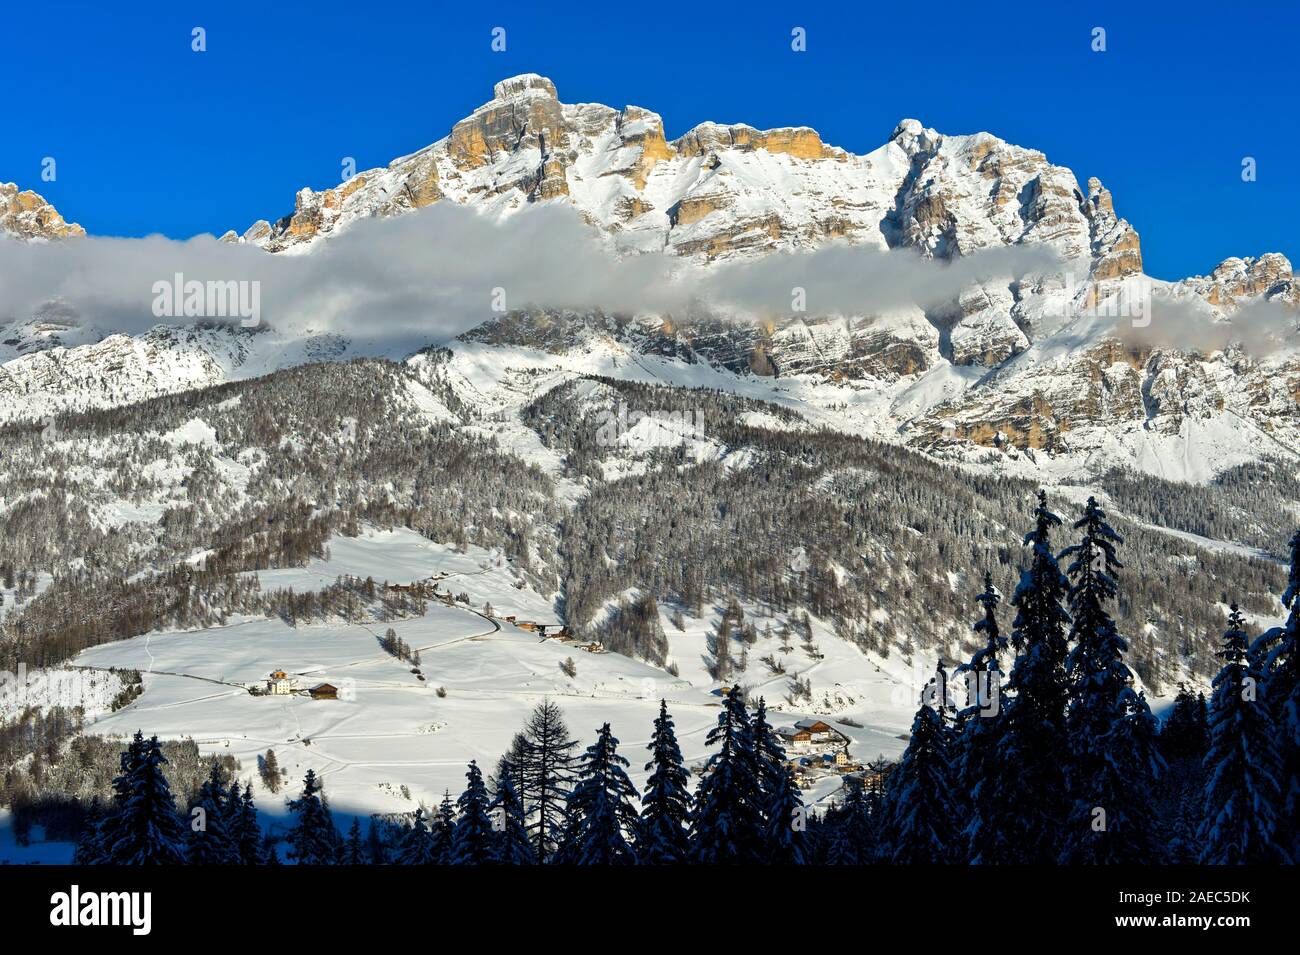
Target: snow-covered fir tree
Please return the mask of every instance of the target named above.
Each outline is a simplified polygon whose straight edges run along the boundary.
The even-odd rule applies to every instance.
[[[103,864],[108,862],[108,854],[117,818],[130,796],[130,780],[144,757],[147,745],[142,733],[138,731],[125,749],[119,756],[119,771],[112,782],[112,796],[108,807],[96,806],[89,817],[90,821],[78,843],[74,856],[75,864]]]
[[[422,805],[416,809],[411,825],[406,828],[398,842],[393,857],[393,863],[397,865],[427,865],[436,864],[436,853],[434,844]]]
[[[506,777],[511,779],[516,795],[523,801],[527,782],[524,777],[524,766],[528,758],[529,743],[525,733],[519,732],[514,735],[509,750],[500,757],[494,774],[489,785],[494,791],[499,780]]]
[[[104,854],[101,838],[101,828],[104,822],[105,810],[96,796],[88,807],[84,825],[77,839],[72,861],[73,865],[93,865],[102,863]]]
[[[756,762],[754,772],[757,783],[757,802],[762,824],[765,831],[770,821],[771,803],[780,796],[784,787],[784,769],[786,762],[786,754],[768,719],[765,699],[760,697],[750,723],[750,749]]]
[[[224,784],[224,774],[219,763],[213,759],[208,778],[202,785],[188,815],[189,827],[185,860],[191,865],[225,865],[238,863],[238,828],[240,821],[241,804],[237,782],[232,782],[230,791]]]
[[[765,794],[765,814],[763,848],[764,862],[782,865],[802,864],[806,861],[806,817],[801,793],[796,783],[793,772],[786,765],[782,764],[776,767],[774,779],[770,782],[771,790]]]
[[[1197,833],[1201,864],[1255,864],[1293,861],[1279,838],[1281,799],[1279,784],[1278,738],[1272,712],[1260,694],[1261,673],[1250,663],[1244,619],[1234,602],[1218,656],[1224,665],[1213,681],[1213,695],[1210,705],[1210,741],[1205,763],[1209,776],[1203,796],[1203,818]]]
[[[343,853],[340,862],[347,865],[362,865],[367,863],[367,853],[361,830],[360,819],[354,818],[344,843]]]
[[[458,800],[457,807],[459,812],[452,836],[450,863],[457,865],[480,865],[492,861],[492,823],[488,812],[489,796],[480,770],[475,760],[470,762],[466,775],[467,787]]]
[[[516,774],[507,763],[507,770],[498,777],[496,792],[488,809],[494,825],[492,852],[492,860],[495,864],[510,865],[534,865],[537,860],[527,832],[525,810],[516,790],[514,781]]]
[[[689,778],[676,737],[673,719],[667,709],[666,700],[661,700],[660,711],[654,722],[654,730],[648,747],[652,758],[644,767],[650,772],[641,801],[641,820],[638,828],[637,855],[642,864],[668,865],[683,862],[689,852],[688,833],[690,809]]]
[[[933,682],[924,693],[913,723],[909,742],[888,784],[881,837],[882,849],[889,861],[895,864],[941,864],[953,861],[957,844],[956,808],[952,796],[952,773],[949,750],[949,737],[937,708],[930,704],[941,695]]]
[[[1300,653],[1297,644],[1300,639],[1300,531],[1296,531],[1289,541],[1290,555],[1288,582],[1281,599],[1288,613],[1284,626],[1265,632],[1251,651],[1262,680],[1261,697],[1270,711],[1278,741],[1280,806],[1281,814],[1278,838],[1291,858],[1300,863]]]
[[[691,823],[691,861],[706,864],[759,862],[764,854],[762,821],[748,713],[739,686],[732,686],[717,722],[706,738],[707,745],[720,747],[708,758],[702,779],[695,792]]]
[[[1184,686],[1180,688],[1170,712],[1163,725],[1160,734],[1160,745],[1166,760],[1194,757],[1199,760],[1203,759],[1208,743],[1208,725],[1205,699]]]
[[[434,847],[434,857],[436,864],[444,865],[451,864],[456,815],[455,807],[449,792],[445,792],[434,820],[431,835]]]
[[[137,865],[182,864],[185,856],[185,828],[179,815],[163,768],[167,763],[157,736],[146,741],[138,731],[132,745],[122,758],[123,775],[114,782],[114,811],[101,829],[102,861],[108,864]]]
[[[1149,862],[1159,858],[1152,802],[1153,783],[1163,764],[1156,744],[1156,725],[1143,696],[1133,690],[1134,678],[1123,658],[1128,648],[1106,607],[1118,594],[1116,572],[1122,568],[1114,549],[1123,540],[1113,531],[1095,498],[1090,497],[1074,529],[1082,532],[1080,542],[1065,549],[1060,556],[1071,561],[1068,569],[1072,648],[1065,664],[1069,697],[1067,716],[1067,785],[1072,804],[1060,836],[1060,855],[1063,862],[1090,864]]]
[[[338,854],[338,835],[328,808],[321,797],[322,786],[312,768],[305,773],[303,791],[297,799],[288,801],[288,809],[294,821],[287,838],[290,859],[301,865],[316,865],[335,864]]]
[[[1062,604],[1069,587],[1052,548],[1051,533],[1062,521],[1048,508],[1045,493],[1040,490],[1034,514],[1036,527],[1023,540],[1029,551],[1029,567],[1023,571],[1010,603],[1017,609],[1010,644],[1018,652],[1001,703],[1001,743],[996,771],[991,775],[980,802],[991,810],[984,815],[980,834],[971,834],[970,861],[976,863],[1053,863],[1066,801],[1064,768],[1066,691],[1064,669],[1068,615]]]
[[[991,574],[986,571],[983,590],[976,599],[984,612],[972,629],[984,642],[968,662],[957,668],[966,681],[967,705],[958,712],[953,731],[953,763],[954,800],[961,812],[958,847],[963,859],[978,857],[980,847],[991,839],[990,830],[1004,808],[991,802],[996,787],[1003,728],[1003,658],[1009,643],[1001,633],[997,613],[1001,598],[994,587]]]
[[[875,862],[877,855],[877,827],[879,820],[874,817],[872,805],[863,781],[853,777],[846,777],[843,784],[844,798],[831,817],[828,813],[828,821],[831,826],[829,843],[826,850],[826,863],[833,865],[861,865]]]
[[[238,820],[235,833],[235,841],[237,853],[240,864],[247,865],[261,864],[264,860],[262,833],[250,782],[245,784],[242,796],[239,800]],[[232,782],[232,800],[237,790]]]
[[[750,727],[751,747],[755,762],[756,798],[764,839],[764,861],[786,864],[800,864],[804,857],[803,837],[804,825],[802,796],[787,765],[786,753],[768,719],[765,699],[760,697]]]
[[[388,864],[389,854],[387,842],[376,819],[372,817],[368,825],[366,841],[366,863],[374,865]],[[435,830],[431,837],[436,839],[437,835],[436,822],[435,820]],[[445,858],[438,858],[439,864],[445,863]]]
[[[580,761],[576,783],[569,799],[567,811],[571,823],[563,853],[565,860],[584,865],[636,864],[637,859],[634,845],[639,818],[635,807],[636,791],[625,770],[629,762],[617,752],[618,740],[613,736],[610,724],[605,722],[599,729],[596,741],[586,750]]]

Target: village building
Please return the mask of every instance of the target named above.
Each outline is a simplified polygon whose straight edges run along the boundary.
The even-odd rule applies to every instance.
[[[327,683],[323,683],[309,689],[308,692],[313,700],[338,700],[338,688],[331,684]]]
[[[822,742],[840,735],[834,728],[820,719],[808,718],[799,721],[795,724],[796,728],[808,731],[813,741]]]
[[[294,682],[284,670],[275,670],[269,676],[267,682],[267,692],[273,695],[290,695],[294,690]]]
[[[808,730],[792,726],[783,726],[774,731],[782,744],[797,751],[805,750],[811,745],[812,735]]]

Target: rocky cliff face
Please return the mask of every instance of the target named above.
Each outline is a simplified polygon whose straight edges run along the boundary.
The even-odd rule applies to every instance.
[[[644,108],[561,103],[552,81],[530,73],[496,84],[493,98],[428,148],[327,190],[299,192],[293,215],[224,237],[278,251],[305,248],[362,217],[395,215],[441,200],[470,204],[501,216],[530,203],[556,201],[573,205],[624,254],[663,250],[703,264],[846,241],[880,248],[911,247],[930,257],[947,259],[1002,245],[1047,244],[1102,284],[1141,272],[1138,234],[1115,213],[1110,195],[1095,178],[1084,192],[1068,169],[1050,164],[1042,153],[1008,144],[988,134],[945,136],[905,119],[882,147],[862,156],[827,145],[811,128],[764,129],[707,122],[669,141],[661,117]],[[737,361],[765,370],[786,342],[817,338],[817,327],[847,317],[849,332],[835,324],[830,349],[845,359],[839,363],[793,353],[774,367],[854,379],[870,368],[908,374],[923,370],[940,356],[961,365],[995,366],[1027,348],[1034,324],[1044,311],[1041,284],[1007,283],[976,287],[917,326],[921,337],[899,342],[893,334],[856,333],[876,316],[818,316],[776,324],[777,338],[743,329],[736,334],[759,348]]]
[[[86,231],[77,223],[67,223],[54,207],[38,194],[30,190],[20,191],[16,184],[0,182],[0,235],[8,235],[26,240],[57,239],[82,236]]]
[[[1184,280],[1178,285],[1203,299],[1222,313],[1231,314],[1244,302],[1260,298],[1294,309],[1300,306],[1300,280],[1294,273],[1290,261],[1282,254],[1271,253],[1255,258],[1229,258],[1214,269],[1210,276],[1196,276]]]
[[[907,246],[944,259],[997,245],[1046,242],[1070,259],[1088,262],[1099,279],[1117,278],[1141,271],[1138,234],[1115,214],[1109,193],[1094,179],[1085,194],[1069,170],[1050,164],[1041,153],[1006,143],[988,134],[945,136],[905,119],[885,144],[867,155],[855,155],[827,144],[807,127],[761,130],[745,125],[702,124],[669,141],[661,117],[645,108],[562,103],[551,80],[528,73],[496,84],[492,99],[426,149],[322,191],[301,190],[293,214],[223,237],[281,251],[318,240],[360,218],[398,214],[446,199],[506,214],[530,202],[563,201],[576,206],[585,219],[607,232],[621,251],[665,250],[705,262],[846,240],[880,247]],[[1000,354],[1021,344],[1011,328],[1000,347],[972,347],[972,354]],[[987,334],[988,319],[973,322]]]

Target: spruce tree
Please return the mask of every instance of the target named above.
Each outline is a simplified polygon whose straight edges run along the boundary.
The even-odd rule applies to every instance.
[[[775,864],[800,864],[804,861],[803,828],[796,828],[796,821],[802,822],[802,796],[789,769],[785,751],[768,719],[765,699],[760,697],[751,725],[750,734],[755,762],[756,798],[762,827],[765,860]]]
[[[827,863],[837,865],[860,865],[874,862],[877,854],[876,831],[879,820],[873,817],[872,805],[863,781],[854,777],[846,777],[843,782],[844,798],[834,817],[834,837],[829,848]]]
[[[689,852],[688,831],[690,812],[689,775],[684,766],[681,752],[676,738],[673,720],[666,708],[666,700],[662,700],[659,715],[654,722],[654,731],[648,747],[652,758],[645,766],[650,773],[642,799],[641,821],[638,829],[637,854],[641,864],[668,865],[684,862]]]
[[[750,724],[750,748],[755,760],[754,775],[757,782],[757,792],[756,801],[765,831],[771,820],[772,801],[784,798],[786,754],[767,718],[765,699],[760,697]]]
[[[456,865],[481,865],[492,861],[492,825],[488,812],[489,798],[481,773],[475,761],[471,761],[466,775],[468,786],[457,802],[459,814],[453,831],[450,862]]]
[[[706,762],[703,778],[696,790],[691,821],[691,861],[702,864],[753,863],[761,861],[764,854],[762,820],[758,804],[759,795],[748,715],[739,687],[734,685],[729,693],[717,723],[709,732],[705,743],[720,747]]]
[[[1160,744],[1162,753],[1167,760],[1193,758],[1198,761],[1203,760],[1208,743],[1205,726],[1202,716],[1202,702],[1184,685],[1179,689],[1169,715],[1160,731]]]
[[[344,849],[341,863],[348,865],[362,865],[366,863],[366,847],[363,841],[359,818],[354,817],[344,844]]]
[[[776,768],[770,791],[766,795],[766,818],[763,843],[764,861],[771,864],[786,865],[804,864],[807,860],[805,846],[806,819],[804,815],[802,795],[795,781],[793,773],[786,765],[782,764]]]
[[[449,791],[444,793],[444,797],[440,804],[438,812],[433,825],[432,836],[434,847],[434,859],[436,864],[443,865],[451,864],[454,833],[456,818],[455,809]]]
[[[103,863],[105,854],[100,830],[104,823],[105,813],[98,796],[94,796],[87,812],[84,824],[78,837],[72,861],[74,865],[93,865]]]
[[[567,813],[572,825],[567,835],[565,857],[580,865],[636,864],[637,858],[633,845],[639,817],[634,806],[636,791],[625,771],[628,761],[617,752],[618,741],[612,734],[610,723],[604,723],[599,730],[597,739],[585,752],[580,761],[577,780],[569,800]]]
[[[893,864],[943,864],[954,860],[958,826],[951,788],[951,769],[948,749],[949,739],[938,711],[930,705],[930,699],[938,699],[937,688],[933,683],[934,691],[923,693],[921,704],[915,716],[908,745],[890,778],[887,791],[881,839],[883,852]]]
[[[105,862],[110,864],[139,865],[180,864],[184,862],[185,828],[177,811],[163,768],[167,763],[156,735],[146,742],[138,731],[133,745],[122,760],[125,775],[114,782],[116,812],[106,823],[102,836]]]
[[[524,806],[515,789],[516,772],[508,771],[499,775],[495,795],[489,809],[494,827],[491,860],[494,864],[509,865],[534,865],[537,861],[527,832]]]
[[[1289,614],[1282,628],[1274,628],[1261,637],[1251,651],[1262,681],[1261,697],[1268,707],[1278,740],[1278,779],[1281,815],[1278,839],[1293,860],[1300,861],[1300,656],[1297,645],[1300,635],[1300,530],[1291,537],[1288,583],[1281,600]]]
[[[992,802],[1002,745],[1002,656],[1007,650],[1007,640],[1001,634],[997,613],[1000,597],[993,586],[991,574],[986,571],[983,592],[976,598],[982,609],[982,617],[973,626],[974,633],[985,641],[968,662],[959,667],[967,682],[967,705],[958,712],[953,732],[954,748],[953,756],[954,802],[960,806],[964,821],[955,848],[969,859],[977,858],[983,845],[996,838],[990,833],[1005,808]]]
[[[186,863],[194,865],[224,865],[238,863],[237,827],[239,822],[240,800],[237,782],[229,792],[223,784],[223,773],[218,762],[213,759],[208,777],[202,785],[190,811],[186,855]]]
[[[279,866],[281,862],[276,845],[276,840],[269,832],[263,837],[262,850],[263,864],[270,866]]]
[[[524,802],[526,785],[523,768],[528,759],[529,745],[526,735],[521,732],[515,734],[509,750],[499,758],[492,784],[494,789],[502,778],[510,777],[516,795]]]
[[[1010,644],[1018,653],[1001,702],[1002,743],[995,770],[981,795],[981,804],[991,810],[982,818],[982,830],[969,847],[971,863],[1054,863],[1066,799],[1064,770],[1066,689],[1064,671],[1068,615],[1061,604],[1069,586],[1057,563],[1051,543],[1051,532],[1062,522],[1048,507],[1044,491],[1039,491],[1034,527],[1023,542],[1030,548],[1029,567],[1023,571],[1010,603],[1017,609]]]
[[[1275,729],[1271,710],[1259,696],[1260,673],[1248,660],[1248,644],[1242,616],[1234,602],[1222,648],[1216,655],[1224,664],[1212,683],[1214,691],[1210,707],[1210,745],[1205,761],[1208,777],[1203,799],[1204,813],[1197,835],[1201,864],[1255,864],[1293,861],[1279,838],[1279,808],[1283,805],[1278,782],[1280,772]]]
[[[416,811],[411,825],[406,828],[396,847],[393,859],[395,865],[427,865],[436,864],[436,856],[435,847],[425,817],[424,809],[421,805]]]
[[[857,865],[861,864],[861,856],[849,830],[847,815],[843,808],[833,808],[826,813],[821,828],[824,864],[834,866]]]
[[[116,838],[115,832],[118,818],[130,797],[130,783],[144,759],[148,745],[141,731],[137,731],[125,750],[119,754],[119,772],[112,782],[112,795],[108,806],[97,813],[93,829],[88,831],[78,845],[74,859],[79,864],[109,864],[112,845]]]
[[[1066,665],[1069,700],[1067,715],[1067,780],[1072,806],[1060,836],[1061,861],[1086,864],[1134,863],[1159,861],[1155,819],[1152,808],[1153,782],[1163,765],[1156,744],[1156,725],[1143,696],[1133,690],[1134,677],[1123,659],[1127,647],[1105,605],[1117,597],[1116,572],[1122,568],[1114,548],[1123,541],[1106,522],[1106,514],[1091,496],[1074,528],[1083,532],[1080,542],[1063,551],[1061,557],[1073,560],[1066,572],[1070,580],[1071,648]]]
[[[388,864],[388,847],[381,831],[378,821],[372,817],[367,828],[367,840],[366,851],[369,864],[376,865],[383,865]],[[445,857],[438,858],[435,849],[435,857],[440,865],[445,863]],[[437,838],[437,828],[431,838]]]
[[[288,835],[289,857],[299,865],[316,865],[335,864],[338,856],[337,848],[338,838],[330,813],[320,795],[322,787],[313,770],[309,768],[304,778],[304,787],[299,799],[287,801],[289,812],[294,818],[294,823]]]
[[[236,838],[237,853],[240,864],[249,865],[261,864],[265,861],[262,834],[250,784],[246,782],[239,808],[239,819]],[[235,791],[232,785],[232,793]]]

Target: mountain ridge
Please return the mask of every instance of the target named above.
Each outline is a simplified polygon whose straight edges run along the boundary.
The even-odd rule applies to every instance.
[[[661,251],[706,271],[783,252],[806,253],[843,244],[949,263],[998,247],[1047,248],[1082,271],[1045,270],[975,283],[940,307],[763,316],[716,312],[610,317],[600,311],[485,314],[478,331],[441,343],[454,351],[498,345],[496,360],[516,369],[521,347],[550,355],[555,373],[583,374],[582,349],[607,355],[600,373],[631,374],[646,355],[713,370],[713,385],[801,397],[807,414],[829,426],[903,442],[948,459],[1042,468],[1045,454],[1063,468],[1119,464],[1197,480],[1300,443],[1300,367],[1295,332],[1300,283],[1281,254],[1227,259],[1208,275],[1161,283],[1142,275],[1141,240],[1097,178],[1082,186],[1070,170],[988,133],[948,137],[908,118],[876,150],[859,156],[827,144],[807,126],[761,130],[742,124],[703,123],[668,141],[661,116],[643,108],[561,103],[552,81],[533,73],[497,82],[490,99],[431,145],[325,190],[301,189],[293,213],[221,238],[276,254],[307,255],[360,220],[404,215],[442,201],[468,205],[508,227],[510,216],[531,205],[559,203],[573,206],[617,256]],[[0,420],[108,405],[268,372],[300,362],[377,353],[346,336],[245,335],[215,327],[194,335],[162,324],[137,337],[106,335],[65,303],[52,303],[47,317],[14,318],[0,330]],[[1234,319],[1265,303],[1285,316],[1258,354],[1233,344]],[[1123,310],[1134,287],[1168,308],[1156,340]],[[576,328],[557,332],[556,318],[568,315]],[[1165,458],[1185,462],[1168,474]]]

